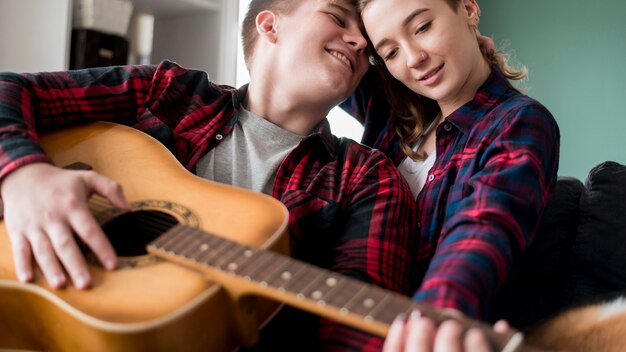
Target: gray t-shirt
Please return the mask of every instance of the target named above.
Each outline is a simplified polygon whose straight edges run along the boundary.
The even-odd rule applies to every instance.
[[[256,191],[271,195],[274,181],[279,166],[290,151],[294,149],[305,136],[298,135],[277,126],[258,115],[241,108],[237,122],[231,134],[227,136],[219,144],[200,159],[196,168],[197,175],[210,180]]]

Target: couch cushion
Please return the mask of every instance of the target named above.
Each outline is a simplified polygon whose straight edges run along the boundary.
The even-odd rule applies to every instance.
[[[533,242],[512,274],[511,278],[500,294],[494,309],[494,319],[504,318],[518,328],[524,328],[546,317],[561,308],[563,289],[567,275],[572,246],[577,232],[580,200],[584,187],[580,180],[569,177],[559,177]]]
[[[581,216],[578,236],[574,244],[571,264],[572,268],[568,283],[570,297],[572,304],[576,304],[587,301],[599,295],[603,295],[616,291],[626,289],[626,166],[613,162],[605,162],[592,169],[586,182],[586,189],[581,198]]]

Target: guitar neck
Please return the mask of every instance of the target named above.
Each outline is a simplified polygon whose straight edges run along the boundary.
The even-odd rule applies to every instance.
[[[438,323],[448,319],[458,319],[430,306],[413,301],[407,297],[294,259],[274,252],[254,248],[184,225],[176,225],[147,246],[148,251],[158,256],[183,265],[195,268],[228,288],[234,288],[247,294],[257,294],[348,325],[382,337],[386,336],[389,327],[398,314],[410,314],[414,309]],[[476,321],[464,319],[460,321],[466,328],[474,326],[482,327],[491,339],[494,346],[500,350],[514,351],[519,343],[520,335],[516,334],[503,335],[494,333],[488,326]]]

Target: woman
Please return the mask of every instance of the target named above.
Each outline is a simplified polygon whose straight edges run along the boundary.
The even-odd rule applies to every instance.
[[[475,0],[359,0],[358,5],[372,50],[371,60],[381,77],[387,99],[379,99],[377,77],[368,75],[355,94],[342,105],[365,124],[363,143],[382,150],[395,161],[410,184],[416,196],[421,242],[421,257],[415,271],[423,280],[414,298],[442,308],[451,308],[477,319],[489,319],[490,305],[522,252],[527,248],[535,233],[556,179],[558,165],[559,131],[554,118],[544,106],[513,88],[507,80],[524,78],[526,72],[510,69],[503,54],[488,49],[490,41],[478,33],[480,9]]]

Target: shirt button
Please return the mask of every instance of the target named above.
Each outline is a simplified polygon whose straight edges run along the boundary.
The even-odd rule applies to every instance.
[[[452,126],[448,123],[447,122],[444,126],[444,130],[447,132],[449,132],[452,128]]]
[[[216,140],[219,141],[220,141],[224,138],[222,134],[217,134],[215,137]]]
[[[431,174],[428,178],[428,181],[431,182],[433,181],[435,177],[433,177],[435,176]]]
[[[421,229],[422,225],[421,222],[417,222],[417,229]]]

